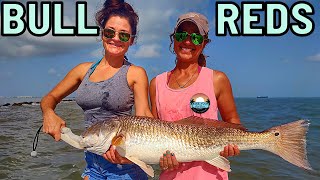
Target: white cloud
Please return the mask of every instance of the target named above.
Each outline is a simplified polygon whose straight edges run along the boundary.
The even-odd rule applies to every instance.
[[[192,11],[196,11],[201,12],[208,10],[209,0],[173,0],[175,1],[169,0],[152,0],[144,1],[142,4],[140,0],[132,0],[131,3],[136,9],[138,14],[140,18],[139,25],[138,44],[148,43],[165,39],[169,39],[169,35],[172,33],[176,20],[178,16],[186,12]]]
[[[147,44],[145,45],[141,45],[134,55],[134,57],[141,58],[149,58],[158,57],[160,56],[160,52],[161,46],[157,44]]]
[[[37,37],[32,35],[26,30],[24,34],[16,37],[0,37],[0,47],[4,47],[0,49],[0,59],[12,59],[20,57],[46,56],[48,55],[68,53],[75,50],[84,49],[97,43],[96,37],[52,37],[51,32],[47,35],[42,37]],[[68,1],[64,1],[64,16],[63,20],[64,25],[71,26],[75,26],[75,12],[76,6],[75,2]],[[93,15],[94,17],[94,10],[88,2],[88,25],[95,25]],[[26,0],[21,3],[25,4]]]
[[[162,1],[156,0],[128,0],[128,3],[132,4],[139,16],[139,21],[137,46],[141,46],[138,50],[147,49],[148,54],[142,55],[140,51],[135,54],[139,57],[151,56],[153,57],[159,55],[161,47],[146,47],[150,44],[160,44],[160,42],[164,40],[169,41],[169,34],[172,32],[175,21],[180,14],[190,11],[197,11],[205,14],[208,11],[213,9],[208,8],[209,0],[160,0]],[[1,53],[0,59],[13,59],[19,57],[48,56],[46,55],[70,53],[72,51],[78,51],[92,47],[97,44],[96,37],[53,37],[50,32],[49,34],[43,37],[38,37],[32,36],[27,30],[24,34],[18,37],[0,37],[0,55]],[[75,1],[63,1],[64,5],[63,11],[64,15],[64,25],[75,26],[75,12],[76,6]],[[95,25],[95,12],[101,8],[104,0],[92,0],[87,3],[87,20],[88,25]],[[97,52],[97,56],[100,56],[101,52]],[[21,2],[25,4],[26,0]]]
[[[101,58],[102,57],[104,53],[104,49],[102,48],[103,47],[99,48],[95,50],[90,53],[90,56],[94,58]]]
[[[209,20],[208,18],[210,30],[209,32],[213,32],[213,30],[214,30],[216,26],[215,27],[216,22],[216,18],[213,18],[210,22],[210,18]]]
[[[138,36],[138,43],[142,43],[140,44],[146,43],[153,42],[156,40],[160,40],[164,38],[169,38],[169,36],[173,28],[174,27],[171,28],[169,23],[170,21],[170,17],[172,17],[174,13],[175,12],[171,9],[164,10],[156,9],[148,9],[150,10],[143,11],[140,13],[142,18],[140,18],[139,28],[140,30]]]
[[[3,80],[14,77],[14,73],[10,71],[6,72],[2,71],[1,73],[0,71],[0,79],[5,79]]]
[[[320,62],[320,53],[317,54],[312,56],[307,57],[306,59],[307,61]]]
[[[160,74],[161,73],[161,69],[157,67],[152,67],[150,68],[149,68],[151,73],[155,74],[156,75]]]
[[[283,59],[282,62],[288,64],[286,63],[290,63],[290,60],[288,59]]]
[[[77,50],[91,46],[97,43],[94,37],[54,37],[50,35],[43,37],[36,37],[29,34],[25,34],[18,37],[1,37],[0,42],[0,48],[1,46],[0,53],[2,58],[28,57],[41,55],[46,56],[44,55],[49,55],[63,53],[67,53],[73,50]]]
[[[51,68],[48,70],[48,74],[52,76],[61,77],[62,77],[62,74],[58,72],[55,68]]]
[[[48,70],[48,74],[53,75],[57,74],[57,71],[53,68],[51,68]]]

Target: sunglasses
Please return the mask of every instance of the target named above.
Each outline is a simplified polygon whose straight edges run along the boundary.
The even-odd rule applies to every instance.
[[[115,37],[116,33],[118,33],[119,40],[123,42],[128,42],[132,35],[134,38],[134,35],[128,34],[130,33],[119,31],[121,32],[116,31],[112,29],[106,28],[108,29],[103,29],[102,32],[104,37],[110,39]]]
[[[179,42],[181,42],[187,39],[188,35],[191,37],[191,42],[192,40],[193,44],[198,45],[202,44],[203,40],[204,42],[204,37],[200,34],[196,33],[188,34],[188,32],[176,32],[175,35],[175,40]]]

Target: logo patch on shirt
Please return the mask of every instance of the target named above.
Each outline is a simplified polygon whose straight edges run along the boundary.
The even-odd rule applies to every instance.
[[[210,101],[207,95],[206,95],[202,93],[198,93],[198,94],[193,95],[190,101],[190,106],[192,110],[196,113],[200,113],[200,114],[205,112],[209,109],[210,105]]]

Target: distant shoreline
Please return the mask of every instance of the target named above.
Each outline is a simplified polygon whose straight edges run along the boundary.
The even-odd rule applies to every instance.
[[[0,107],[14,106],[31,105],[40,105],[40,100],[41,102],[42,97],[25,96],[21,96],[7,97],[0,96]],[[270,99],[274,100],[279,99],[279,100],[284,99],[319,99],[320,97],[272,97],[266,96],[268,97],[261,97],[261,99]],[[64,98],[61,102],[70,102],[75,101],[75,97],[66,97],[68,98]],[[235,100],[240,99],[260,99],[260,97],[258,96],[256,97],[235,97]]]
[[[0,97],[2,100],[5,99],[10,99],[6,101],[0,101],[0,107],[15,106],[32,105],[40,105],[40,100],[41,102],[42,97],[33,97],[21,96],[18,96],[14,97]],[[68,98],[64,98],[61,102],[70,102],[75,101],[75,98],[73,97],[66,97]],[[31,100],[32,99],[34,100]]]
[[[44,97],[38,96],[0,96],[0,98],[42,98]],[[73,99],[76,97],[67,97],[64,99]]]

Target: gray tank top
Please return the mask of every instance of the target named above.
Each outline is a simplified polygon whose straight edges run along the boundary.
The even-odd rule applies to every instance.
[[[76,103],[84,110],[85,126],[87,128],[98,121],[102,121],[113,117],[132,114],[132,109],[134,102],[133,92],[130,88],[127,81],[127,73],[131,63],[127,61],[124,61],[124,64],[114,76],[104,81],[96,82],[90,82],[89,77],[93,72],[101,60],[96,63],[89,69],[80,85],[76,91]]]

